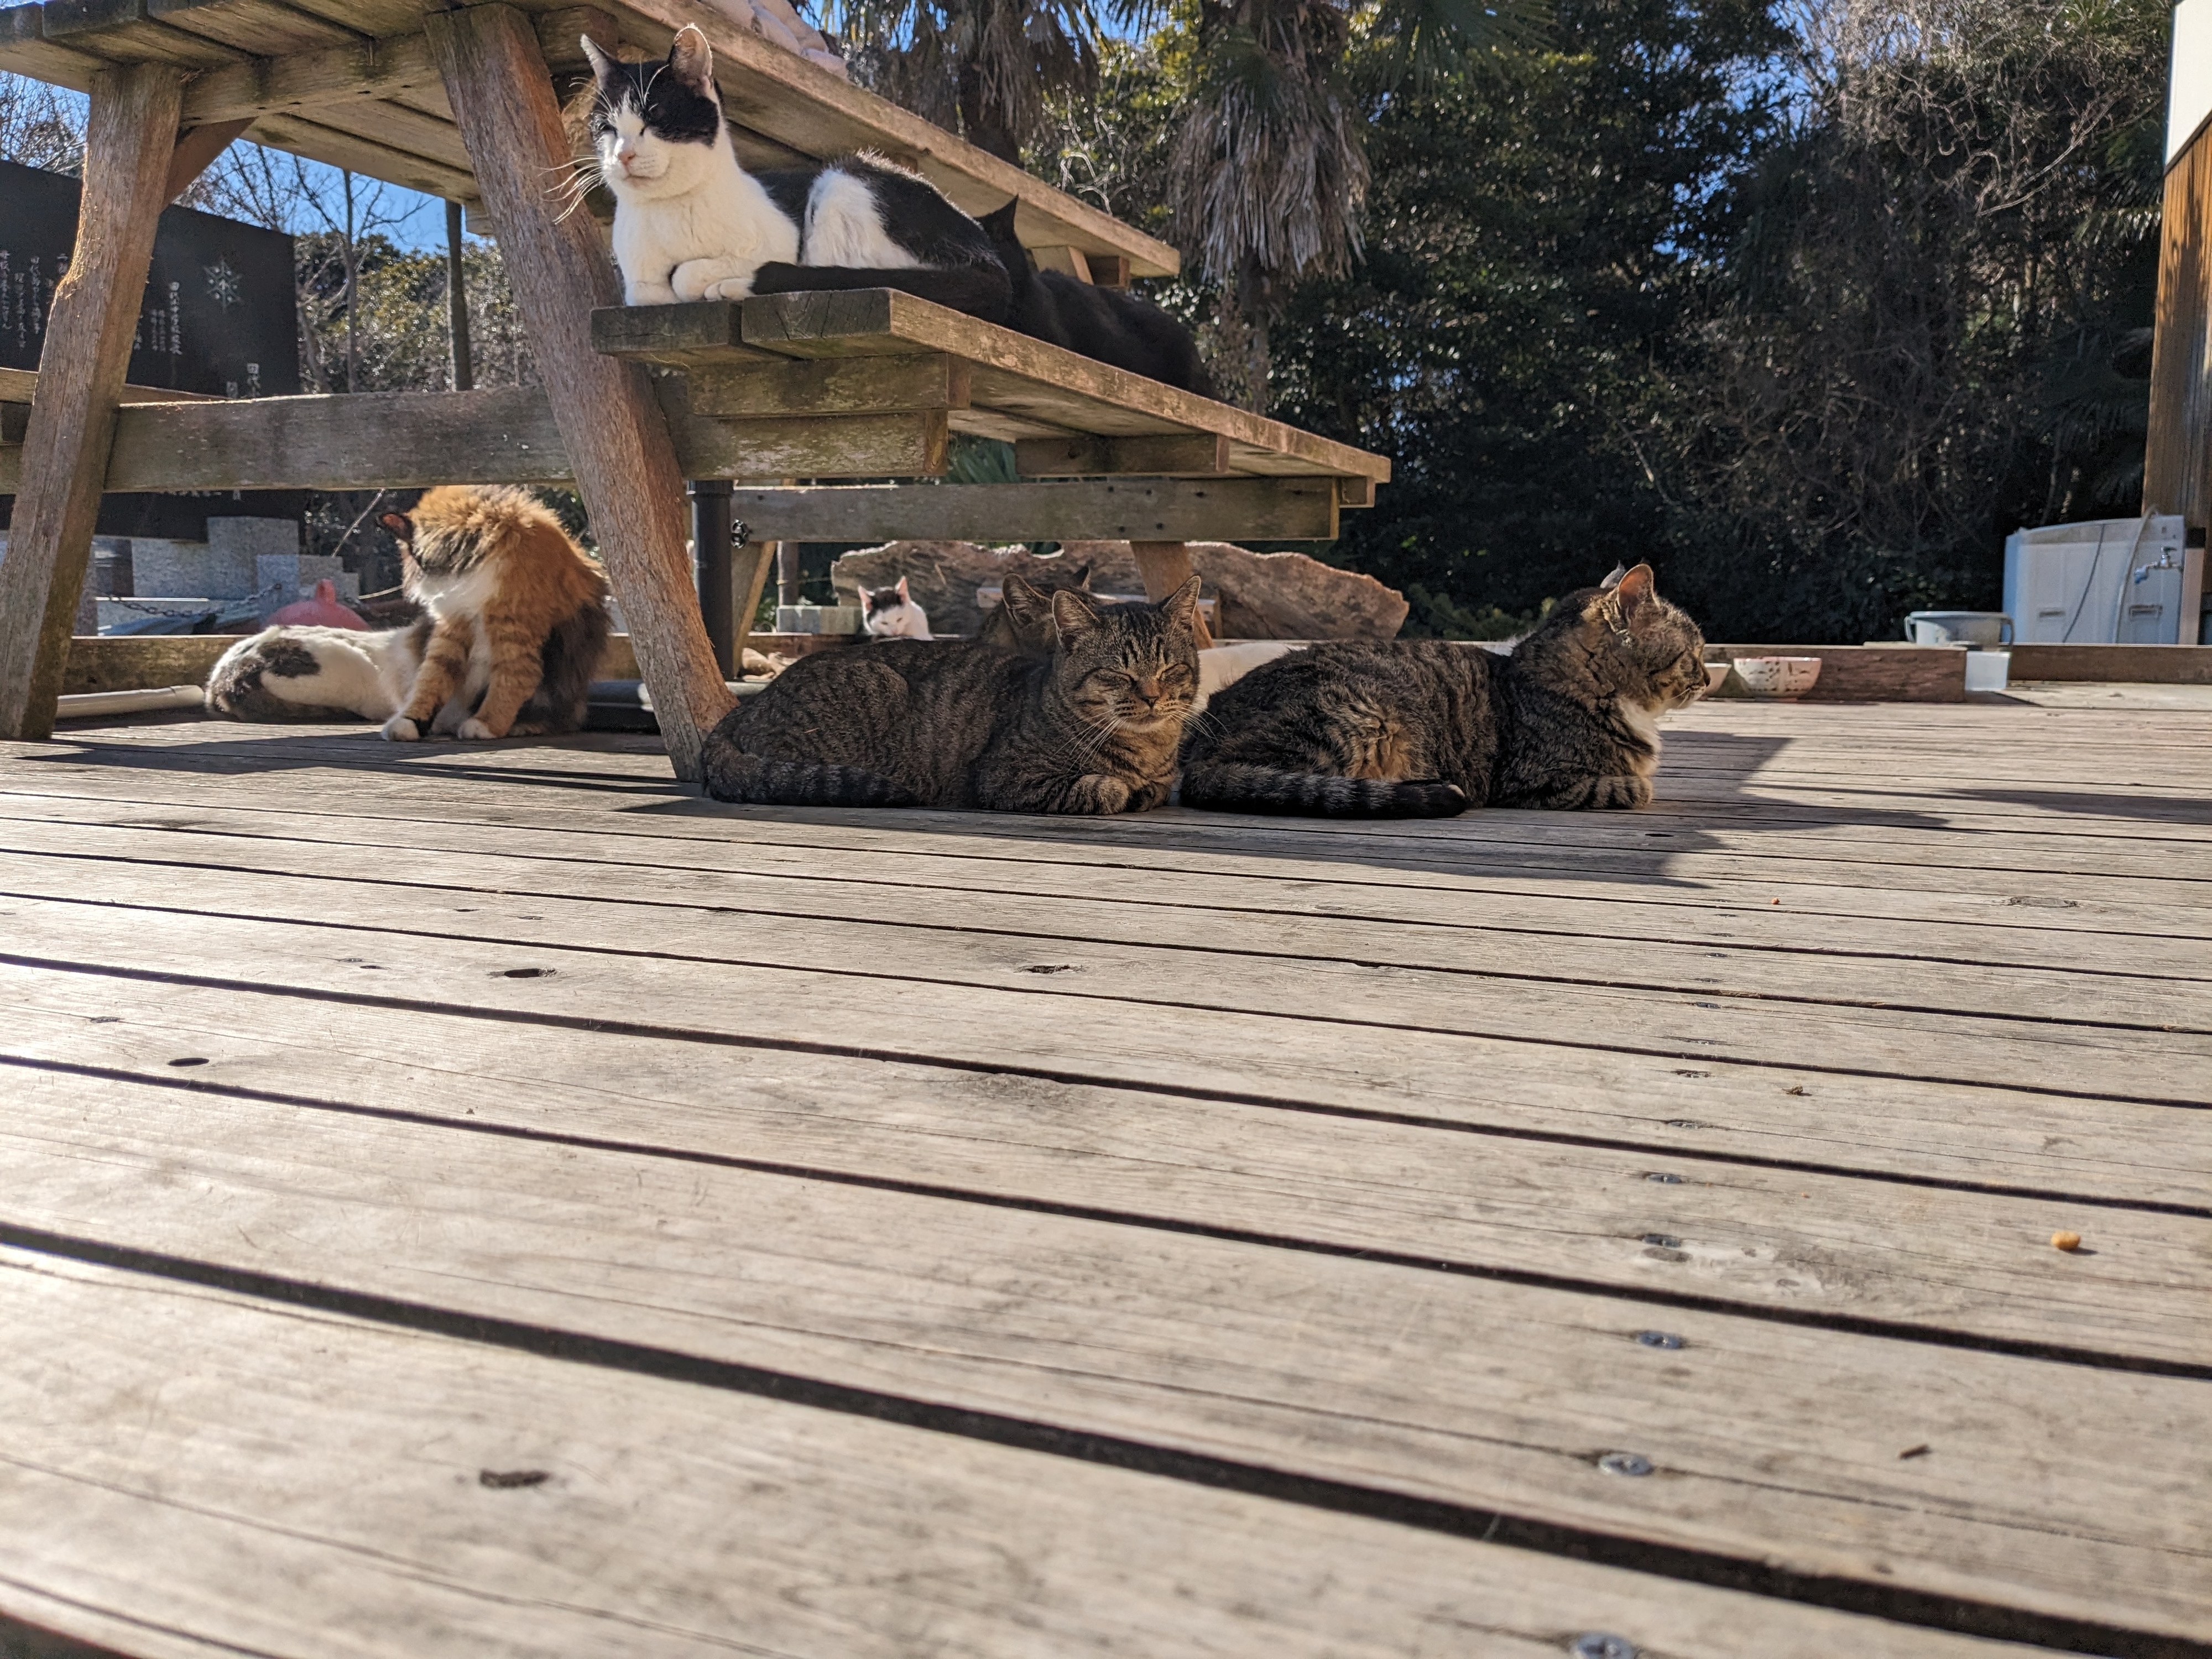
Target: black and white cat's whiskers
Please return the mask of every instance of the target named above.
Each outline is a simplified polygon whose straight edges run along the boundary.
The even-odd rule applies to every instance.
[[[996,321],[1007,309],[1007,275],[986,232],[921,178],[870,155],[812,167],[750,173],[738,162],[723,118],[707,41],[696,26],[679,30],[665,64],[617,63],[586,40],[599,88],[591,125],[598,174],[616,198],[615,254],[632,305],[822,289],[892,287]]]

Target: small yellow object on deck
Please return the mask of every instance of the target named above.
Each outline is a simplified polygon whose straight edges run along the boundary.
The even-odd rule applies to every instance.
[[[2051,1245],[2059,1251],[2070,1252],[2077,1250],[2082,1243],[2081,1237],[2078,1232],[2063,1230],[2053,1233],[2051,1239]]]

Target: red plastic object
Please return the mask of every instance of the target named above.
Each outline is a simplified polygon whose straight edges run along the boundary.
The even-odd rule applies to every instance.
[[[279,609],[264,617],[264,625],[317,625],[368,631],[370,624],[355,611],[337,602],[333,581],[326,579],[317,581],[313,599],[294,602]]]

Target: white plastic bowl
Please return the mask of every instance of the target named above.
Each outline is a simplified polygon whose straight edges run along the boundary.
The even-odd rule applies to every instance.
[[[1792,700],[1809,690],[1818,680],[1822,665],[1821,658],[1809,656],[1737,657],[1731,666],[1750,696],[1773,700]]]
[[[1705,693],[1709,696],[1717,693],[1727,678],[1731,665],[1726,661],[1705,663],[1706,676]]]

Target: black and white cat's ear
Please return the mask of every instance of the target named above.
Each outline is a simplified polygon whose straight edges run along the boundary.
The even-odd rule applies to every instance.
[[[902,605],[910,603],[910,595],[908,579],[903,574],[898,580],[896,585],[896,591],[898,602]]]
[[[1185,631],[1194,632],[1200,597],[1200,583],[1199,576],[1194,574],[1171,592],[1158,602],[1158,611],[1171,625]]]
[[[583,52],[591,66],[602,94],[612,103],[619,90],[621,64],[586,34],[580,37]]]
[[[668,70],[680,83],[702,96],[714,96],[711,49],[702,32],[695,25],[686,24],[677,34],[669,53]]]
[[[1656,597],[1656,577],[1649,563],[1640,562],[1637,566],[1626,571],[1613,587],[1613,596],[1624,617],[1632,620],[1641,609]]]
[[[408,518],[398,513],[386,513],[380,515],[379,521],[386,531],[403,544],[410,544],[415,528]]]
[[[1062,645],[1071,645],[1085,635],[1102,626],[1101,612],[1091,599],[1076,590],[1061,589],[1053,592],[1050,614]]]

